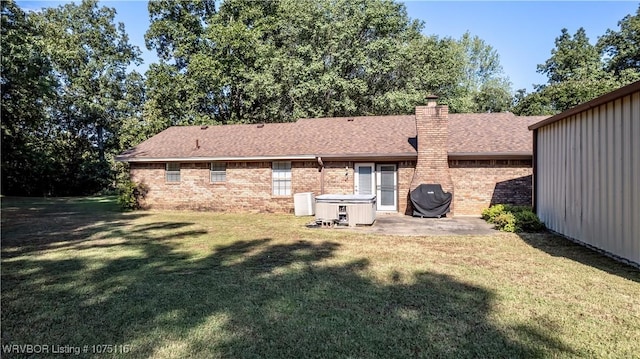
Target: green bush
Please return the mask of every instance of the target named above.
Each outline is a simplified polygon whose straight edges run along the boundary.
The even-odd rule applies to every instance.
[[[118,187],[118,203],[123,210],[135,210],[141,208],[141,201],[146,195],[148,191],[147,187],[143,184],[135,183],[128,179],[122,180],[119,186]]]
[[[523,232],[539,231],[545,228],[544,224],[539,219],[537,215],[532,211],[530,207],[524,206],[518,206],[498,204],[486,209],[482,212],[482,218],[486,220],[489,223],[493,223],[497,229],[507,232]]]
[[[494,217],[493,222],[498,229],[502,231],[509,232],[517,232],[519,229],[516,223],[516,218],[514,214],[510,212],[504,212]]]
[[[529,209],[528,210],[517,212],[513,212],[516,220],[517,226],[528,232],[533,231],[539,231],[544,229],[545,227],[536,214]]]
[[[497,204],[486,209],[482,211],[482,218],[488,222],[490,223],[494,223],[494,219],[499,215],[505,212],[505,206],[501,204]]]

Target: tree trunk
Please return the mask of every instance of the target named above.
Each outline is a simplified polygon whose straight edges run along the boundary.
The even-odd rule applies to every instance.
[[[101,162],[105,162],[104,140],[104,130],[103,126],[99,125],[97,127],[97,137],[98,143],[99,157],[99,161]]]

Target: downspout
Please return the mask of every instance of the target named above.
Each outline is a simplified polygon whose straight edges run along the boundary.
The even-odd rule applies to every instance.
[[[321,195],[324,194],[324,181],[325,183],[324,176],[324,165],[321,157],[319,156],[318,155],[317,160],[319,166],[320,178],[320,187]]]

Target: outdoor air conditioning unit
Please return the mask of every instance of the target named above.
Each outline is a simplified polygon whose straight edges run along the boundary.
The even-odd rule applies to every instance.
[[[312,192],[305,192],[303,193],[298,193],[294,194],[294,212],[295,216],[310,216],[314,215],[315,211],[315,206],[314,197]]]

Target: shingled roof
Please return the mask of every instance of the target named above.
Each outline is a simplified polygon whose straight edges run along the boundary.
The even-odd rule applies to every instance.
[[[191,126],[173,126],[117,156],[118,160],[130,162],[165,161],[178,160],[186,161],[274,159],[312,159],[316,157],[357,157],[416,158],[416,127],[414,114],[397,116],[371,116],[301,119],[292,123],[272,123],[257,125]],[[493,153],[506,154],[532,154],[532,138],[527,126],[539,121],[546,117],[519,117],[509,113],[493,113],[489,114],[449,114],[449,136],[448,151],[450,155],[485,155]]]
[[[511,113],[484,113],[482,114],[449,114],[449,127],[448,152],[450,156],[470,154],[468,155],[513,154],[533,155],[532,135],[527,127],[549,116],[516,116]]]

